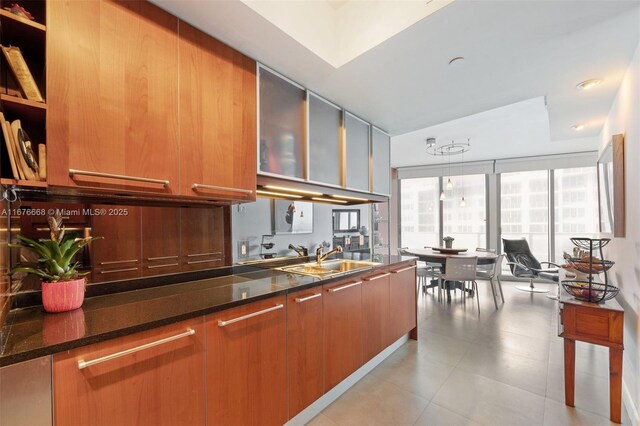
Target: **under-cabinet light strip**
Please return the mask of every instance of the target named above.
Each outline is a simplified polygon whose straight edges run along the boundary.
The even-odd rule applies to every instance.
[[[314,191],[302,190],[303,189],[292,188],[274,185],[266,185],[263,187],[270,189],[281,191],[291,192],[296,193],[308,195],[313,195],[320,196],[324,195],[323,193]]]
[[[260,190],[256,190],[256,194],[259,195],[271,196],[278,197],[291,198],[298,199],[303,198],[303,197],[299,195],[282,193],[277,192]]]
[[[335,204],[345,204],[348,202],[343,200],[325,198],[319,197],[312,197],[312,200],[321,202],[325,202]]]
[[[368,200],[364,198],[348,196],[338,195],[332,195],[333,198],[341,199],[346,200],[361,201],[365,202],[368,201]]]

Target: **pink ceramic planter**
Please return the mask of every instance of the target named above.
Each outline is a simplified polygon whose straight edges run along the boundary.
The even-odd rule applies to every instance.
[[[45,311],[53,313],[58,312],[63,312],[73,310],[79,308],[83,303],[85,291],[85,280],[82,278],[71,281],[57,282],[42,282],[42,300]]]

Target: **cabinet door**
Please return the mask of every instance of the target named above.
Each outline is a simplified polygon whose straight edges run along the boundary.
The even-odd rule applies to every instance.
[[[417,301],[416,272],[416,265],[403,266],[397,269],[391,270],[390,285],[390,301],[391,335],[391,342],[396,340],[416,327],[416,305]]]
[[[93,282],[113,281],[141,277],[141,227],[140,206],[133,206],[119,207],[111,205],[102,205],[96,204],[90,206],[93,212],[97,212],[92,218],[92,235],[104,238],[91,243],[91,262],[93,270]],[[126,209],[126,214],[116,216],[109,214],[113,208],[124,213]]]
[[[183,271],[190,271],[217,267],[225,264],[224,243],[224,225],[225,215],[222,207],[186,207],[181,209],[180,214],[181,233],[180,246],[181,267]]]
[[[329,184],[337,186],[341,184],[341,154],[342,109],[320,98],[313,94],[309,93],[309,158],[313,160],[309,162],[309,179],[315,182]]]
[[[389,279],[390,273],[385,272],[381,272],[374,275],[363,277],[362,297],[363,321],[363,343],[364,363],[367,362],[387,347],[390,343],[390,322]]]
[[[95,1],[57,1],[48,3],[47,36],[47,151],[48,183],[54,185],[140,191],[169,194],[178,194],[177,92],[178,82],[177,19],[148,2],[99,0]]]
[[[346,188],[369,192],[370,188],[370,146],[369,141],[370,125],[349,113],[345,113],[345,128],[346,162],[345,166],[346,182]]]
[[[390,195],[390,136],[375,127],[372,127],[372,163],[373,167],[372,178],[372,192],[385,195]]]
[[[323,380],[323,292],[321,288],[316,288],[287,295],[287,348],[288,370],[289,420],[295,416],[324,394]]]
[[[142,276],[149,276],[180,272],[179,256],[180,244],[180,208],[176,207],[151,207],[141,206],[142,246]]]
[[[323,310],[324,334],[323,350],[324,354],[324,381],[325,393],[331,389],[356,370],[363,365],[362,306],[362,280],[354,279],[335,284],[323,286],[324,302]]]
[[[305,121],[306,113],[305,103],[306,93],[304,89],[261,67],[259,73],[259,117],[260,123],[259,148],[259,172],[263,172],[301,179],[305,179],[306,151]]]
[[[208,349],[206,357],[207,411],[207,425],[281,425],[287,421],[286,394],[286,313],[284,295],[219,312],[207,317],[206,330],[206,344]]]
[[[200,425],[204,424],[204,334],[203,317],[102,342],[53,355],[54,422],[57,426],[74,425]],[[170,337],[178,337],[158,345],[81,368],[80,361],[89,362],[123,351],[132,349]]]
[[[256,175],[256,65],[254,61],[187,24],[180,21],[180,178],[180,194],[219,199],[255,200]]]

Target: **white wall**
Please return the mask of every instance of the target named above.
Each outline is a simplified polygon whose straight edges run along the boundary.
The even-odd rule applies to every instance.
[[[638,160],[640,156],[640,44],[637,49],[607,118],[601,136],[601,151],[614,134],[625,134],[625,174],[626,196],[626,238],[614,238],[605,250],[605,256],[617,263],[612,269],[614,282],[621,290],[618,299],[625,309],[625,342],[623,377],[628,393],[637,410],[640,405],[640,353],[639,349],[640,339],[640,223],[637,218],[640,207],[639,189],[640,185],[640,171],[638,167]],[[631,420],[638,413],[630,413]],[[640,422],[636,416],[635,422]]]
[[[233,261],[236,262],[238,258],[238,240],[249,240],[249,257],[258,258],[260,253],[261,236],[272,233],[271,199],[259,198],[255,202],[232,207],[232,243]],[[315,249],[324,241],[332,244],[333,233],[332,228],[332,210],[341,208],[350,209],[360,208],[360,217],[361,225],[365,225],[370,232],[369,214],[370,208],[368,204],[357,206],[342,207],[334,205],[321,203],[314,203],[314,225],[312,234],[276,235],[273,239],[275,246],[270,252],[275,251],[278,256],[296,256],[295,252],[288,249],[290,243],[307,247],[310,255],[315,254]]]

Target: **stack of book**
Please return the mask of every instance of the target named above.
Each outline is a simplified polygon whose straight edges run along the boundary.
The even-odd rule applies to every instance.
[[[4,114],[0,111],[0,120],[1,134],[3,137],[11,168],[14,179],[38,181],[46,180],[46,146],[43,144],[38,144],[35,152],[32,143],[26,131],[22,128],[20,120],[15,120],[11,122],[5,119]]]

